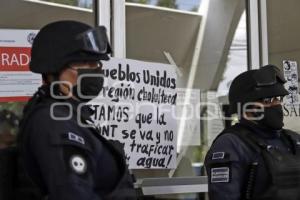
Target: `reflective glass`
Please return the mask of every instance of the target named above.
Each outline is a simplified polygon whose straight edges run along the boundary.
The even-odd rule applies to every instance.
[[[266,0],[267,6],[267,27],[268,49],[264,49],[268,52],[269,63],[276,65],[283,73],[286,80],[285,87],[289,92],[290,94],[284,98],[283,110],[284,112],[284,127],[300,133],[300,128],[299,119],[300,115],[299,96],[299,74],[300,66],[299,68],[300,54],[300,42],[299,38],[300,30],[299,20],[300,14],[298,11],[300,7],[300,2],[296,0],[287,0],[283,2],[279,0],[275,0],[271,2]]]

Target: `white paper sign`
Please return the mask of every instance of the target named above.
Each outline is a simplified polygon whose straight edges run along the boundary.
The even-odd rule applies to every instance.
[[[183,146],[200,146],[201,142],[200,135],[200,109],[201,111],[200,104],[200,90],[196,89],[178,88],[177,91],[177,117],[178,131],[178,135],[182,135],[181,140],[180,140],[178,145]]]
[[[283,67],[285,79],[287,80],[287,84],[286,82],[285,87],[289,92],[290,94],[285,98],[284,99],[283,112],[284,110],[284,120],[285,128],[290,129],[297,132],[300,132],[300,126],[299,122],[300,112],[299,102],[298,77],[297,62],[295,61],[284,60],[283,63]]]
[[[175,168],[176,162],[177,129],[176,118],[176,101],[177,97],[176,88],[176,75],[174,66],[166,64],[144,62],[133,60],[112,58],[109,62],[103,62],[106,79],[103,90],[101,92],[99,97],[92,102],[95,112],[94,117],[96,125],[102,135],[109,139],[117,140],[124,144],[127,159],[129,162],[129,168],[133,169],[150,168]]]
[[[299,103],[298,88],[298,77],[297,62],[295,61],[284,60],[283,63],[283,67],[285,79],[287,80],[287,84],[286,82],[285,87],[289,92],[290,93],[285,99],[285,104],[290,105],[296,105]]]

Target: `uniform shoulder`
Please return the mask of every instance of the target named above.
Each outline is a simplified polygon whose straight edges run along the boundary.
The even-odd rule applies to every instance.
[[[75,116],[70,119],[62,119],[68,116],[72,110],[68,110],[62,106],[57,107],[56,111],[52,111],[49,105],[38,107],[25,122],[26,124],[26,134],[33,140],[32,144],[36,144],[36,141],[44,141],[44,143],[60,146],[66,145],[88,150],[92,152],[92,150],[94,143],[91,138],[92,137],[89,129],[81,127],[77,122]]]
[[[41,105],[37,105],[32,109],[25,112],[24,117],[21,123],[23,123],[22,127],[24,128],[26,132],[34,132],[29,134],[31,134],[31,135],[37,132],[41,135],[45,135],[47,133],[63,132],[67,131],[70,127],[74,127],[78,125],[76,125],[76,121],[68,118],[66,117],[71,116],[71,115],[73,111],[70,108],[69,110],[63,106],[57,106],[55,109],[51,108],[52,104],[39,104]]]
[[[300,133],[296,132],[292,130],[286,129],[284,129],[284,133],[288,134],[289,135],[293,138],[297,140],[300,140]]]
[[[215,161],[219,161],[218,159],[214,159],[214,157],[217,157],[221,155],[221,156],[225,158],[227,154],[227,156],[230,161],[246,161],[247,163],[248,157],[247,155],[251,155],[252,153],[250,149],[236,134],[228,132],[221,134],[213,143],[210,148],[206,156],[206,162],[211,163],[209,162]],[[227,159],[223,160],[224,161]]]
[[[73,112],[72,107],[73,106],[57,102],[46,102],[37,105],[27,112],[28,116],[28,118],[34,119],[37,121],[53,120],[66,118],[70,116],[72,116]],[[25,115],[23,116],[26,116],[26,112]]]
[[[213,143],[212,146],[217,146],[221,145],[221,146],[225,145],[225,147],[231,147],[241,144],[241,139],[234,133],[233,133],[228,132],[224,133],[218,136]]]

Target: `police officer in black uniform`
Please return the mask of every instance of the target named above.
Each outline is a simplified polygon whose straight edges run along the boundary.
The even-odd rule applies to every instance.
[[[98,95],[103,85],[102,65],[100,60],[109,60],[110,46],[108,42],[105,28],[101,26],[94,28],[82,23],[74,21],[57,21],[49,24],[42,28],[34,40],[31,54],[30,71],[42,74],[44,83],[28,103],[24,110],[24,117],[20,125],[19,146],[22,163],[26,172],[32,181],[48,200],[92,200],[135,199],[132,181],[128,171],[123,152],[109,141],[104,138],[92,127],[90,117],[94,112],[85,103]]]
[[[239,123],[231,127],[227,128],[216,138],[206,156],[205,161],[205,166],[208,174],[209,196],[210,200],[242,200],[246,199],[265,200],[300,200],[300,138],[298,134],[292,131],[283,128],[283,111],[281,103],[284,96],[288,94],[284,87],[285,80],[280,71],[276,66],[268,65],[257,70],[246,71],[235,78],[232,83],[229,92],[230,109],[232,113],[237,113],[240,117]]]

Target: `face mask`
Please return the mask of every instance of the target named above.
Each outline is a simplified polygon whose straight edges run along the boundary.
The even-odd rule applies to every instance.
[[[81,79],[80,83],[80,87],[77,85],[73,86],[72,92],[73,91],[74,96],[81,101],[86,102],[87,102],[98,96],[103,87],[104,79],[101,69],[102,68],[97,68],[93,69],[77,69],[78,75],[78,79]],[[84,77],[80,78],[82,74],[83,76]],[[79,93],[79,90],[81,90],[81,93]]]
[[[263,118],[259,120],[257,120],[257,123],[262,125],[273,130],[277,130],[281,129],[284,125],[283,120],[283,110],[281,105],[274,105],[276,106],[265,107],[264,109],[264,113],[260,114],[263,115]]]

